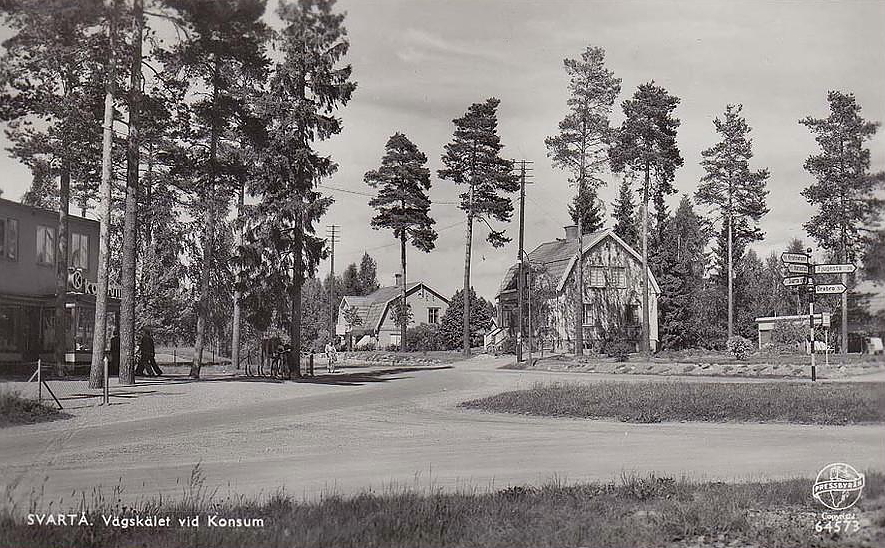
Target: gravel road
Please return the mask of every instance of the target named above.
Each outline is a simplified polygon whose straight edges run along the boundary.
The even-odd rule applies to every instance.
[[[72,420],[0,429],[0,485],[17,501],[27,501],[35,490],[42,504],[61,500],[73,503],[72,493],[100,486],[106,493],[120,483],[124,501],[180,494],[195,464],[200,463],[207,486],[221,496],[232,494],[260,495],[282,488],[297,496],[310,498],[324,492],[350,493],[396,487],[472,489],[561,480],[611,480],[632,471],[728,481],[815,475],[822,466],[833,461],[847,462],[859,469],[885,470],[885,425],[838,426],[684,423],[643,424],[491,414],[456,408],[459,402],[552,379],[594,383],[611,377],[620,380],[660,380],[652,377],[582,374],[497,369],[507,360],[481,356],[448,367],[395,370],[382,367],[353,369],[301,383],[247,380],[221,375],[196,383],[177,376],[130,388],[114,387],[113,405],[105,408],[84,406],[72,410]],[[690,382],[723,381],[693,377]]]

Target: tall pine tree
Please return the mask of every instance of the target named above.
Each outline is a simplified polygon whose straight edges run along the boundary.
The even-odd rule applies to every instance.
[[[183,162],[192,185],[195,198],[195,213],[202,221],[202,256],[196,304],[197,315],[194,353],[190,376],[196,378],[200,375],[204,342],[210,314],[210,283],[215,224],[227,210],[232,196],[238,186],[222,149],[233,144],[225,141],[248,104],[239,83],[243,78],[260,81],[268,62],[263,51],[268,29],[262,20],[266,0],[166,0],[175,9],[181,23],[187,31],[186,37],[163,56],[169,71],[204,88],[197,91],[183,133]]]
[[[807,157],[805,168],[817,181],[804,189],[801,195],[819,210],[804,226],[809,235],[823,248],[834,251],[839,262],[852,262],[859,259],[864,235],[880,217],[885,203],[875,192],[885,183],[885,172],[870,173],[870,151],[864,144],[878,132],[879,123],[865,120],[853,94],[830,90],[827,97],[830,109],[829,117],[820,119],[809,116],[799,121],[814,134],[821,153]],[[841,349],[844,354],[848,349],[848,292],[842,294],[841,313]],[[842,275],[842,281],[848,286],[848,275]]]
[[[742,114],[742,105],[728,104],[723,118],[715,118],[713,124],[721,139],[718,143],[702,152],[702,166],[706,171],[695,194],[698,203],[712,207],[723,223],[723,238],[726,246],[719,246],[720,253],[725,250],[726,260],[720,263],[720,268],[727,271],[727,300],[728,304],[727,335],[729,339],[734,333],[734,277],[735,247],[742,248],[753,241],[761,239],[763,235],[757,223],[768,211],[766,204],[767,191],[766,184],[769,174],[767,169],[751,171],[749,165],[752,155],[752,141],[748,135],[751,130]]]
[[[368,202],[377,212],[371,222],[373,228],[388,228],[400,242],[401,258],[401,293],[400,302],[408,309],[407,294],[406,243],[410,242],[416,248],[427,253],[433,249],[437,234],[433,229],[434,219],[429,216],[431,203],[428,193],[430,186],[430,171],[426,166],[427,158],[404,134],[397,133],[390,137],[385,147],[386,152],[378,169],[367,172],[364,177],[367,184],[377,190],[377,195]],[[400,324],[400,348],[405,349],[407,320]],[[408,318],[407,314],[402,313],[401,318]]]
[[[636,216],[633,192],[630,183],[626,177],[623,177],[619,189],[619,194],[617,199],[614,203],[612,216],[615,221],[614,232],[626,242],[630,246],[635,249],[639,243],[639,234]]]
[[[613,134],[610,124],[610,113],[621,88],[621,80],[605,67],[605,50],[600,47],[586,47],[580,59],[565,59],[563,63],[569,79],[568,113],[559,124],[559,133],[544,140],[554,166],[570,172],[570,183],[576,186],[576,195],[570,211],[578,229],[576,292],[574,307],[574,316],[579,319],[583,317],[584,302],[583,251],[583,234],[591,232],[601,227],[602,222],[596,198],[597,190],[604,182],[599,176],[608,163],[608,151]],[[583,327],[581,321],[575,321],[575,351],[577,355],[583,354]],[[583,222],[591,223],[592,227],[584,228]]]
[[[302,0],[281,3],[278,12],[284,26],[277,40],[283,56],[276,65],[267,92],[261,101],[260,115],[266,120],[267,140],[258,150],[258,174],[250,183],[250,192],[259,199],[258,203],[247,208],[243,250],[244,275],[242,283],[245,292],[256,285],[287,286],[290,306],[289,331],[292,348],[288,366],[289,376],[300,377],[302,285],[307,275],[312,274],[325,252],[323,239],[317,237],[315,225],[333,201],[317,192],[316,184],[335,173],[337,166],[330,157],[321,154],[315,147],[315,142],[325,140],[343,131],[342,122],[333,114],[350,100],[356,86],[351,80],[351,65],[338,65],[349,49],[343,14],[334,13],[332,0]]]
[[[502,230],[498,231],[493,228],[486,217],[502,222],[508,222],[513,212],[512,199],[504,194],[515,192],[519,187],[518,179],[513,172],[513,162],[500,156],[503,147],[497,132],[497,108],[501,101],[491,98],[482,103],[473,103],[463,117],[453,120],[455,130],[452,142],[446,145],[442,160],[444,168],[438,171],[439,177],[459,184],[468,184],[468,191],[461,194],[461,208],[466,214],[466,233],[464,277],[464,293],[470,292],[470,263],[471,259],[473,223],[476,218],[482,219],[489,227],[488,242],[494,247],[501,247],[509,240]],[[470,299],[463,299],[462,351],[465,356],[470,355]]]
[[[619,172],[630,171],[630,175],[641,181],[642,219],[641,235],[643,272],[642,287],[643,328],[642,345],[643,353],[647,356],[650,349],[649,315],[648,244],[648,206],[651,197],[657,198],[675,192],[673,185],[676,170],[684,164],[676,143],[676,136],[680,121],[672,115],[680,100],[652,82],[639,86],[632,98],[621,103],[625,118],[617,134],[616,142],[610,150],[612,170]]]

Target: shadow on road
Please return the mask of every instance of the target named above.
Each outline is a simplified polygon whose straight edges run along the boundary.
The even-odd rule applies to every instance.
[[[289,379],[274,377],[251,377],[231,375],[194,379],[184,375],[167,375],[137,381],[136,386],[165,386],[181,384],[216,382],[251,382],[279,384],[289,382],[308,384],[320,384],[350,386],[358,386],[368,383],[375,383],[408,378],[407,376],[393,376],[418,371],[432,371],[448,369],[452,369],[451,365],[435,366],[392,367],[367,371],[359,371],[316,374],[312,377],[306,376],[299,379],[294,378]]]

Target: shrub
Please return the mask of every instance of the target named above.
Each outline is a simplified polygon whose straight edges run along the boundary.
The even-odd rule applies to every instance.
[[[406,335],[406,348],[410,351],[428,351],[445,350],[447,346],[440,332],[439,326],[435,324],[422,324],[408,329]]]
[[[751,352],[755,349],[755,345],[749,340],[741,336],[736,335],[728,339],[726,343],[726,350],[733,355],[739,360],[745,360]]]
[[[776,351],[783,352],[791,352],[796,353],[802,351],[802,345],[799,343],[805,343],[808,333],[808,328],[807,323],[791,321],[780,321],[775,323],[771,333],[771,343]]]

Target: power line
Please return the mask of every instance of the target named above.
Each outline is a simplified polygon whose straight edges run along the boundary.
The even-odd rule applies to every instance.
[[[377,195],[370,193],[358,191],[336,187],[330,185],[318,184],[317,187],[322,188],[328,190],[346,193],[361,196],[372,198],[376,198]],[[431,201],[431,204],[438,205],[447,205],[460,206],[460,203],[456,202],[435,201]]]
[[[394,246],[399,244],[399,242],[395,242],[393,243],[387,244],[371,248],[365,249],[363,250],[367,252],[381,249]],[[436,231],[441,232],[464,224],[466,221],[463,220],[441,228]]]

